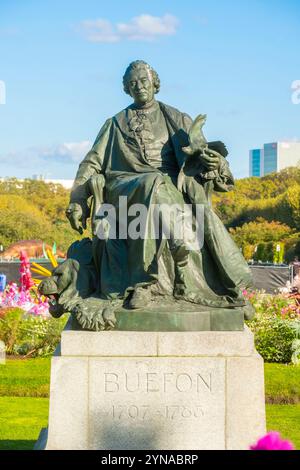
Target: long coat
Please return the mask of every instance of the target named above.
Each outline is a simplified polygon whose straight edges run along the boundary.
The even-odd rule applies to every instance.
[[[251,274],[246,262],[226,229],[211,207],[210,197],[213,190],[225,191],[230,189],[234,183],[226,158],[220,157],[220,167],[213,178],[202,181],[188,174],[182,192],[177,189],[176,180],[151,166],[143,156],[139,143],[128,127],[129,107],[107,120],[101,129],[91,150],[80,164],[71,194],[71,201],[85,205],[90,195],[88,181],[94,174],[103,174],[105,179],[105,202],[119,210],[120,196],[126,197],[128,208],[137,203],[144,204],[148,211],[147,230],[151,224],[154,205],[169,203],[183,206],[186,202],[203,206],[203,245],[190,252],[188,264],[185,270],[185,291],[181,293],[183,299],[204,305],[223,307],[243,304],[241,289],[251,284]],[[99,270],[99,292],[105,298],[121,298],[131,289],[138,285],[154,284],[160,293],[172,295],[174,284],[174,263],[167,243],[163,239],[155,240],[150,237],[135,239],[109,239],[98,244],[97,263]],[[173,156],[177,161],[179,170],[183,166],[186,156],[181,147],[188,145],[188,132],[192,122],[189,116],[159,101],[160,108],[166,122],[173,151]]]

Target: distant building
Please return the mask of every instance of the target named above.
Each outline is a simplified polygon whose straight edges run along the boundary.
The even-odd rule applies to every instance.
[[[71,189],[73,185],[74,180],[72,179],[50,179],[45,177],[45,175],[38,175],[34,174],[32,177],[33,180],[45,181],[43,182],[47,183],[59,184],[61,185],[65,188],[67,189]]]
[[[46,183],[60,184],[61,185],[66,189],[71,189],[73,185],[74,181],[73,179],[48,179],[43,176],[45,175],[33,175],[31,179],[34,180],[38,181],[42,181]],[[12,177],[0,177],[0,182],[16,182],[19,184],[16,184],[16,188],[21,189],[23,188],[23,183],[24,179]]]
[[[73,179],[44,179],[45,183],[49,183],[58,184],[62,185],[65,189],[71,189],[73,185],[74,181]]]
[[[263,152],[263,149],[252,149],[254,150],[250,150],[249,163],[249,172],[250,176],[256,176],[258,177],[262,175]]]
[[[263,176],[273,172],[277,172],[285,168],[298,165],[300,162],[300,142],[276,142],[265,144],[262,149],[251,149],[249,155],[249,176]]]

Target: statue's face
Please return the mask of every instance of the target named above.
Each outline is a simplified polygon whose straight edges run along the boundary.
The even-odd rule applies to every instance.
[[[145,67],[139,67],[139,68],[131,70],[127,78],[128,82],[128,86],[130,94],[134,100],[135,104],[138,106],[142,106],[152,101],[154,97],[155,92],[151,72]]]

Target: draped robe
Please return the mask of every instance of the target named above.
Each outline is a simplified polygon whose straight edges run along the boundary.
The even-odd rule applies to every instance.
[[[71,202],[76,202],[85,208],[89,198],[88,181],[94,174],[103,174],[105,179],[105,187],[104,196],[105,202],[119,208],[120,196],[126,196],[128,208],[137,203],[146,205],[149,220],[153,215],[151,209],[156,204],[166,203],[183,205],[185,203],[202,204],[204,209],[204,244],[200,249],[190,251],[187,266],[183,268],[185,288],[180,297],[191,302],[216,307],[224,307],[244,304],[241,289],[251,285],[251,275],[248,266],[238,248],[211,206],[211,194],[213,190],[224,191],[230,190],[234,182],[226,159],[220,156],[220,166],[213,176],[200,179],[193,175],[186,174],[182,192],[177,189],[176,182],[179,171],[186,159],[186,155],[182,150],[188,143],[188,134],[192,121],[188,115],[158,101],[160,117],[168,135],[164,147],[166,151],[161,165],[151,161],[151,151],[149,157],[131,120],[135,112],[134,106],[130,106],[105,122],[99,133],[93,146],[79,166],[71,195]],[[153,284],[154,290],[163,295],[172,295],[174,286],[174,263],[168,244],[163,239],[155,240],[147,238],[133,239],[110,239],[96,243],[95,255],[99,279],[98,288],[100,296],[107,299],[122,298],[131,290],[140,285]]]

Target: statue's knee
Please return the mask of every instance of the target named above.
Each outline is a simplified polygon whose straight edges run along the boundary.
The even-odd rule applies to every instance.
[[[103,175],[101,174],[94,174],[89,180],[89,184],[90,190],[93,195],[102,193],[105,185],[105,179]]]
[[[139,187],[143,188],[144,189],[153,187],[154,183],[157,186],[165,182],[164,177],[165,176],[159,173],[150,173],[146,175],[141,176],[139,180]]]

